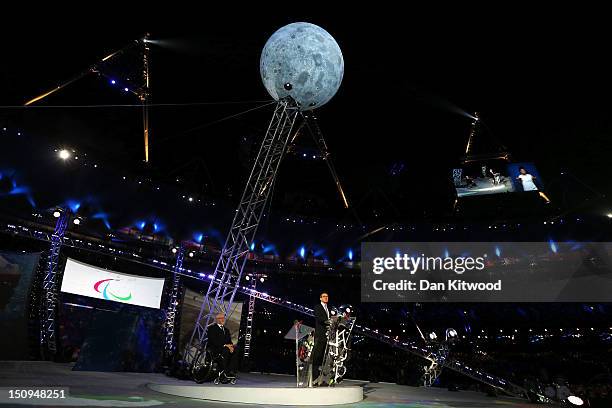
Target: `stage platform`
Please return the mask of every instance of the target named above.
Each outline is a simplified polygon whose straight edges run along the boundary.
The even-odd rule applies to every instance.
[[[335,387],[295,388],[295,377],[283,375],[259,375],[250,373],[241,375],[237,384],[216,385],[208,383],[200,384],[183,384],[151,383],[146,385],[149,389],[166,394],[202,400],[235,403],[265,405],[322,406],[348,404],[363,401],[363,385],[352,381],[345,382]]]
[[[9,400],[5,398],[0,399],[0,408],[15,406],[66,407],[196,407],[225,408],[235,406],[248,407],[255,403],[233,403],[199,399],[185,396],[173,395],[152,390],[163,385],[166,390],[172,387],[208,388],[209,384],[197,385],[189,381],[181,381],[161,374],[113,372],[72,371],[72,365],[47,362],[9,361],[0,361],[0,387],[22,388],[27,387],[64,387],[68,389],[68,398],[61,400]],[[363,401],[344,404],[342,407],[364,408],[368,407],[453,408],[491,408],[500,407],[511,408],[542,407],[542,405],[532,405],[523,400],[510,398],[488,397],[481,393],[464,391],[458,392],[451,392],[445,389],[413,387],[382,383],[372,383],[364,381],[347,381],[335,389],[359,387],[363,393]],[[293,376],[258,374],[241,374],[237,384],[217,386],[218,391],[236,394],[240,387],[265,391],[271,389],[291,387],[294,383]],[[270,402],[256,405],[261,408],[278,406]],[[297,402],[292,406],[299,406]]]

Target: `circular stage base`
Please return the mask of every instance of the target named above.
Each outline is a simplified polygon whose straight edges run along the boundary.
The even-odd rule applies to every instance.
[[[306,388],[242,386],[238,385],[191,385],[157,384],[150,383],[146,386],[152,390],[166,394],[190,398],[223,402],[253,404],[294,405],[332,405],[353,403],[363,401],[363,389],[359,386],[349,386]]]

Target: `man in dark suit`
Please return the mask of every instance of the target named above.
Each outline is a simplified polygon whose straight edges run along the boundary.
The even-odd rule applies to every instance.
[[[323,361],[327,340],[327,332],[329,325],[330,313],[328,307],[328,303],[329,297],[327,293],[323,292],[320,296],[320,302],[314,306],[315,322],[315,342],[312,353],[313,380],[316,380],[320,374],[320,367]]]
[[[222,355],[222,370],[225,371],[228,375],[232,375],[236,372],[238,364],[238,353],[235,346],[232,343],[230,330],[225,327],[225,316],[222,312],[216,315],[215,321],[216,322],[209,326],[207,332],[208,336],[207,347],[214,355]]]

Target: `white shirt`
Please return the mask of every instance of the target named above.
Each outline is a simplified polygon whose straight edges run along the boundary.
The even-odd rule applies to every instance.
[[[327,304],[323,302],[321,302],[321,304],[323,307],[326,313],[328,320],[330,316],[329,317],[329,312],[327,306]]]
[[[538,189],[534,182],[533,181],[533,176],[530,174],[521,174],[518,176],[522,183],[523,189],[525,191],[537,191]]]
[[[217,324],[222,331],[224,332],[224,326],[219,324]]]

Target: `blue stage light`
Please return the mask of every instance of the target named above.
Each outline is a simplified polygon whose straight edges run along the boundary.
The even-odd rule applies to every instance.
[[[102,220],[107,229],[109,229],[110,231],[111,227],[110,224],[108,220],[108,214],[101,212],[95,214],[90,218],[94,219],[98,219]]]
[[[73,213],[76,213],[79,209],[81,207],[81,203],[74,200],[68,200],[66,203]]]
[[[305,248],[303,245],[299,250],[299,254],[301,258],[305,258]]]
[[[195,242],[199,243],[199,245],[202,241],[204,237],[203,233],[195,233],[193,237]]]
[[[252,242],[250,246],[250,251],[254,251],[255,246],[255,242]]]
[[[116,81],[113,79],[111,79],[110,82],[113,86],[114,85],[116,84]]]
[[[9,193],[9,195],[16,195],[29,193],[30,190],[26,187],[22,186],[16,187],[18,186],[14,186],[12,190]]]
[[[556,243],[551,239],[549,242],[550,248],[553,253],[557,253],[558,249]]]
[[[272,252],[275,254],[276,254],[275,247],[274,245],[270,244],[269,245],[263,246],[263,251],[262,249],[263,254],[266,254]]]
[[[352,249],[349,249],[348,252],[348,257],[349,261],[352,261],[353,259],[353,253]]]

